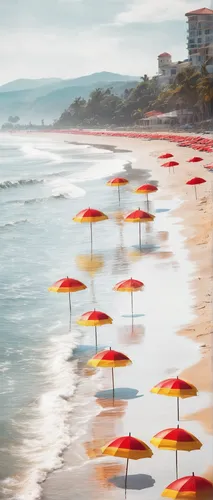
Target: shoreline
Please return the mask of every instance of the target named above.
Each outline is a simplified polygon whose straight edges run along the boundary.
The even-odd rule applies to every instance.
[[[195,365],[184,370],[183,375],[205,392],[212,390],[211,354],[211,294],[207,303],[208,294],[212,292],[209,287],[212,274],[211,269],[211,232],[212,228],[211,213],[211,190],[207,184],[201,187],[204,194],[196,204],[191,191],[183,184],[185,176],[193,174],[206,177],[211,184],[211,173],[205,170],[202,165],[197,164],[192,166],[187,165],[181,166],[169,178],[168,173],[159,168],[159,163],[155,161],[157,154],[166,150],[171,151],[185,163],[185,159],[190,155],[190,148],[184,150],[176,145],[165,142],[153,141],[144,141],[140,142],[130,138],[90,137],[86,138],[82,136],[79,141],[64,141],[73,144],[83,144],[110,150],[115,152],[130,152],[134,157],[132,164],[133,168],[140,170],[147,169],[149,180],[158,181],[161,187],[158,198],[162,200],[171,199],[178,195],[182,201],[181,206],[171,212],[170,218],[179,217],[183,222],[184,228],[182,232],[185,238],[184,245],[188,249],[190,258],[197,266],[193,272],[190,285],[194,298],[194,308],[195,319],[177,332],[176,335],[183,335],[205,346],[200,348],[200,361]],[[202,408],[194,413],[184,416],[184,420],[192,420],[201,422],[205,429],[212,434],[212,408]],[[114,423],[112,427],[113,419],[123,417],[127,409],[127,405],[118,405],[113,410],[109,407],[104,419],[100,417],[100,429],[107,423],[107,428],[111,428],[111,436],[114,435]],[[123,464],[118,462],[113,466],[107,461],[100,466],[91,461],[88,467],[100,472],[101,467],[104,471],[104,480],[123,471]],[[93,418],[86,433],[88,443],[92,441],[93,427],[98,418]],[[200,276],[205,270],[205,277],[200,288]],[[141,165],[141,158],[146,156],[147,165]],[[60,134],[59,141],[63,140],[64,134]],[[205,154],[206,162],[209,161],[209,155]],[[119,498],[119,492],[116,488],[116,498]],[[153,164],[149,170],[149,162]],[[131,165],[130,160],[125,166]],[[97,417],[104,412],[100,411]],[[107,142],[113,142],[112,146]],[[194,214],[199,215],[197,219]],[[108,381],[106,377],[106,382],[108,387]],[[56,139],[56,133],[53,138]],[[205,334],[202,333],[205,328]]]

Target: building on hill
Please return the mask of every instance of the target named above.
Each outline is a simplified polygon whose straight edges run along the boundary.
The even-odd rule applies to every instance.
[[[180,71],[184,71],[182,70],[189,65],[189,64],[188,60],[176,62],[174,62],[173,63],[171,54],[165,52],[158,55],[158,83],[161,88],[165,87],[173,83],[176,76]]]
[[[213,10],[208,8],[202,8],[187,13],[185,14],[188,19],[188,34],[187,38],[188,54],[188,58],[192,65],[195,67],[201,68],[205,64],[208,72],[213,73]]]

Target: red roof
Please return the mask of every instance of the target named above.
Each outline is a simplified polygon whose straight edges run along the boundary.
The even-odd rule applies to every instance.
[[[196,10],[192,11],[191,11],[185,14],[186,16],[197,15],[213,15],[213,10],[208,8],[203,8],[199,9]]]
[[[166,52],[165,52],[161,54],[157,57],[171,57],[171,54],[170,54]]]

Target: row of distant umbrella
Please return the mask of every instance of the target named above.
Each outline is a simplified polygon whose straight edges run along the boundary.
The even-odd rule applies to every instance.
[[[144,133],[146,132],[126,131],[95,130],[81,129],[73,129],[69,130],[63,129],[58,130],[51,130],[51,133],[62,133],[76,135],[80,135],[108,137],[114,137],[150,140],[163,140],[175,143],[182,147],[189,147],[196,150],[209,153],[213,152],[213,140],[202,136],[190,135],[186,135],[170,133],[164,133],[152,132]],[[47,129],[46,132],[50,132]]]

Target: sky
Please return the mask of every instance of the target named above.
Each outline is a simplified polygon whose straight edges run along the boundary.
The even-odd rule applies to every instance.
[[[186,22],[185,13],[192,10],[203,7],[211,7],[211,0],[206,0],[203,5],[200,0],[45,0],[0,0],[0,84],[20,78],[43,78],[52,77],[69,78],[101,71],[107,71],[138,76],[146,73],[151,76],[157,73],[157,57],[159,53],[166,51],[172,54],[174,60],[181,60],[187,57],[186,44]]]

